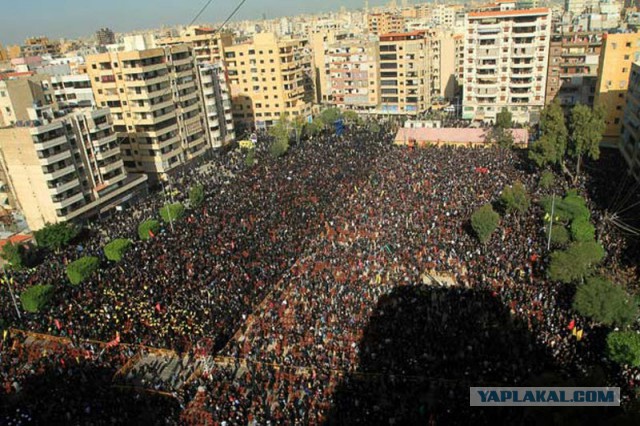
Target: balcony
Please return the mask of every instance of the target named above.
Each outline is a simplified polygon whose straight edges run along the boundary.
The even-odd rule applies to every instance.
[[[49,149],[66,143],[68,142],[66,135],[63,135],[50,140],[49,140],[45,142],[38,142],[34,143],[35,149],[38,151]]]
[[[56,187],[50,188],[50,192],[54,194],[54,195],[58,195],[63,193],[80,185],[79,181],[76,177],[68,182],[64,183],[60,183],[55,186]]]
[[[44,158],[40,158],[40,162],[41,164],[46,166],[48,165],[52,165],[58,162],[62,161],[71,157],[71,152],[67,150],[57,154]]]
[[[97,139],[93,139],[91,142],[94,147],[100,147],[106,144],[108,144],[117,140],[117,136],[115,133],[106,137]]]
[[[63,200],[58,202],[54,201],[53,204],[56,209],[62,209],[67,207],[80,201],[84,200],[84,197],[81,191],[79,193],[67,198],[63,199]]]
[[[137,74],[141,73],[157,71],[162,70],[166,68],[166,64],[162,62],[162,63],[146,65],[138,65],[131,67],[126,67],[126,66],[122,68],[122,72],[126,75],[127,74]]]
[[[117,169],[122,168],[124,165],[122,158],[109,164],[101,166],[98,167],[100,171],[102,174],[106,174]]]
[[[114,147],[103,151],[97,151],[95,155],[97,160],[102,161],[100,160],[105,160],[111,157],[118,155],[120,151],[118,147]]]

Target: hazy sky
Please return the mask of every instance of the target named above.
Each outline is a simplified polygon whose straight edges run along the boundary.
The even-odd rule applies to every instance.
[[[208,0],[19,0],[3,0],[0,9],[0,41],[3,45],[22,43],[27,36],[45,35],[55,39],[62,37],[70,38],[90,35],[101,27],[109,27],[118,32],[159,27],[165,25],[188,24]],[[336,11],[342,6],[353,9],[363,7],[365,0],[248,0],[236,15],[235,20],[260,18],[264,12],[270,18],[307,12]],[[239,0],[214,0],[197,22],[209,23],[222,22],[238,4]],[[387,3],[388,1],[370,0],[371,6]]]

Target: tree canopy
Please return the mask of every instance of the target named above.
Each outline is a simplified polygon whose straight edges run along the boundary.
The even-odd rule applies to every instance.
[[[572,109],[570,123],[571,136],[569,142],[568,153],[576,162],[576,171],[574,179],[580,174],[581,164],[585,155],[594,160],[598,159],[600,154],[599,144],[602,140],[602,136],[606,127],[604,119],[605,115],[604,109],[599,106],[592,109],[584,105],[578,104]]]
[[[191,187],[189,191],[189,199],[191,207],[199,207],[204,200],[205,194],[203,185],[196,185]]]
[[[526,189],[521,182],[517,181],[514,185],[505,187],[502,192],[500,198],[500,203],[506,212],[513,212],[524,213],[529,209],[530,203],[530,199]]]
[[[573,306],[578,313],[595,321],[609,326],[614,325],[622,326],[631,324],[636,319],[638,312],[637,306],[633,298],[625,292],[623,288],[601,277],[592,277],[587,279],[585,283],[578,286],[574,299]]]
[[[88,257],[82,257],[68,265],[66,271],[68,278],[72,285],[77,285],[84,281],[92,275],[99,267],[100,260],[96,257]]]
[[[327,125],[333,125],[335,121],[336,121],[341,118],[342,118],[342,113],[340,109],[333,107],[323,110],[320,114],[320,119],[321,117],[323,123]]]
[[[124,238],[119,238],[121,239],[116,239],[108,243],[104,248],[104,253],[108,260],[117,262],[121,260],[123,256],[128,250],[132,246],[132,241]]]
[[[184,213],[184,206],[180,203],[174,203],[172,204],[168,204],[164,206],[160,209],[160,215],[163,221],[166,223],[180,219]]]
[[[549,270],[549,276],[552,280],[567,283],[576,282],[584,278],[589,275],[594,267],[602,261],[605,255],[604,249],[599,243],[595,242],[577,243],[572,243],[567,250],[561,251],[556,251],[551,254],[551,260]]]
[[[153,236],[150,234],[156,234],[160,229],[160,223],[156,220],[146,220],[141,223],[138,227],[138,235],[141,240],[147,240]]]
[[[544,170],[541,174],[539,182],[539,186],[543,189],[550,189],[554,184],[555,182],[555,178],[554,173],[548,170]]]
[[[610,359],[613,361],[623,365],[640,366],[640,334],[633,331],[612,331],[607,338],[607,351]]]
[[[22,269],[24,265],[24,254],[25,250],[23,246],[19,244],[15,244],[9,240],[2,248],[0,253],[0,257],[5,260],[10,268],[15,269]]]
[[[541,136],[539,140],[534,143],[529,151],[529,158],[539,167],[543,167],[547,165],[558,165],[563,163],[567,148],[568,138],[568,131],[563,110],[558,101],[554,101],[549,105],[544,108],[541,114],[540,123]]]
[[[45,248],[53,250],[57,252],[62,248],[66,246],[78,235],[80,230],[73,224],[66,222],[51,224],[47,224],[41,229],[33,233],[39,246]]]
[[[41,311],[49,302],[53,296],[54,288],[52,285],[36,285],[29,287],[20,294],[20,298],[23,309],[27,312],[34,313]]]
[[[271,155],[275,157],[279,157],[284,155],[288,151],[289,147],[289,126],[287,118],[285,116],[281,116],[277,123],[272,126],[269,130],[269,133],[274,139],[269,148]]]
[[[480,242],[486,243],[499,224],[500,216],[495,212],[490,204],[486,204],[481,207],[472,214],[471,221],[471,225]]]
[[[512,125],[512,115],[510,111],[504,106],[501,111],[496,115],[495,127],[503,129],[511,129]]]

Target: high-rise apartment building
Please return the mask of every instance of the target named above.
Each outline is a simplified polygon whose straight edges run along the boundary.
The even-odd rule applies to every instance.
[[[148,49],[136,51],[113,52],[87,57],[87,66],[96,102],[101,107],[109,107],[113,115],[115,129],[121,139],[124,163],[130,172],[142,172],[148,174],[151,181],[156,181],[177,167],[204,154],[207,148],[201,102],[196,80],[196,67],[189,47],[184,44],[169,47]]]
[[[403,32],[404,30],[405,20],[402,16],[392,12],[386,12],[372,13],[367,16],[368,30],[370,34],[378,35]]]
[[[9,60],[9,56],[7,51],[0,42],[0,61],[5,61]]]
[[[156,40],[157,46],[171,46],[185,44],[192,47],[194,56],[197,63],[216,63],[224,60],[224,52],[225,48],[233,43],[233,35],[225,32],[220,33],[211,28],[195,26],[188,28],[181,32],[179,36],[173,37],[166,37]]]
[[[431,59],[430,61],[431,67],[430,73],[431,77],[431,99],[444,98],[451,100],[455,97],[456,89],[456,45],[454,36],[451,32],[443,30],[431,30],[427,35],[430,43]]]
[[[90,78],[88,74],[69,74],[67,75],[55,75],[51,76],[51,83],[56,101],[60,109],[73,109],[80,108],[95,107],[96,103],[93,92]]]
[[[629,85],[629,80],[632,64],[640,60],[640,33],[619,33],[617,34],[607,34],[603,36],[603,44],[600,56],[601,69],[598,78],[595,99],[595,105],[602,105],[605,109],[606,115],[605,119],[606,127],[603,137],[605,141],[612,143],[618,143],[621,133],[624,109],[626,103],[625,98]]]
[[[304,40],[294,39],[279,39],[272,33],[261,33],[255,35],[251,41],[226,47],[225,56],[232,96],[234,122],[250,128],[255,127],[262,128],[270,126],[285,114],[291,118],[311,116],[314,94],[311,61],[311,54]]]
[[[488,122],[493,122],[500,111],[505,108],[510,111],[515,122],[536,124],[545,101],[547,70],[551,32],[551,10],[547,8],[517,10],[505,8],[500,10],[473,12],[468,14],[465,38],[465,61],[463,107],[463,118]]]
[[[329,45],[325,53],[326,63],[322,73],[327,82],[328,103],[335,107],[363,111],[373,111],[379,106],[380,100],[379,73],[379,42],[372,40],[352,39],[342,41]]]
[[[640,180],[640,62],[634,62],[631,67],[629,87],[627,94],[627,102],[624,113],[623,127],[620,150],[628,165],[630,171],[639,182]]]
[[[210,28],[198,27],[189,27],[176,37],[167,37],[155,41],[158,45],[165,46],[188,45],[192,50],[196,62],[197,80],[200,96],[204,104],[206,128],[209,142],[212,149],[217,149],[235,140],[235,134],[230,99],[230,90],[226,74],[224,59],[224,49],[232,44],[233,36],[228,33],[219,33]]]
[[[230,90],[225,77],[225,71],[221,63],[203,63],[197,65],[198,77],[198,83],[207,123],[206,130],[210,144],[213,149],[218,149],[231,142],[235,139]]]
[[[563,107],[569,108],[577,104],[593,105],[595,97],[599,67],[600,52],[602,44],[602,33],[590,32],[562,32],[552,35],[551,39],[547,79],[546,105],[557,99]]]
[[[415,115],[425,111],[431,104],[431,62],[430,41],[425,31],[416,31],[414,32],[385,34],[380,37],[379,45],[381,106],[380,110],[382,113]]]
[[[116,42],[114,33],[111,29],[107,28],[100,28],[96,33],[96,41],[98,45],[106,46],[107,45],[113,44]]]
[[[53,109],[57,111],[57,105],[55,105],[55,98],[49,75],[39,75],[31,73],[15,73],[0,75],[0,127],[9,126],[13,125],[21,121],[26,121],[30,120],[28,109],[34,106],[52,105]]]
[[[54,223],[97,215],[130,199],[137,193],[146,190],[146,176],[126,174],[119,146],[108,109],[78,111],[68,115],[54,112],[49,106],[30,109],[31,120],[10,127],[0,128],[0,197],[3,207],[21,210],[32,230],[40,229],[47,223]]]

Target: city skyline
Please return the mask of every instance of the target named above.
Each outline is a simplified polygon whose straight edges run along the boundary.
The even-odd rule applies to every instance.
[[[108,9],[104,10],[104,3],[91,0],[81,2],[77,0],[62,0],[57,2],[42,2],[39,9],[34,10],[33,2],[16,2],[4,6],[0,19],[0,44],[7,45],[21,44],[28,37],[44,35],[54,39],[66,38],[70,39],[92,35],[99,28],[108,27],[117,32],[127,32],[155,28],[188,24],[207,1],[196,1],[176,3],[168,0],[141,0],[134,2],[115,0],[110,3]],[[319,3],[306,0],[298,2],[293,7],[285,0],[271,0],[267,3],[248,0],[238,12],[232,21],[261,19],[264,13],[270,19],[285,16],[293,16],[305,13],[319,13],[339,10],[343,6],[349,9],[364,8],[364,0],[330,0]],[[214,0],[195,23],[220,23],[228,17],[237,5],[237,2],[221,4]],[[379,6],[389,2],[385,0],[369,0],[370,7]]]

